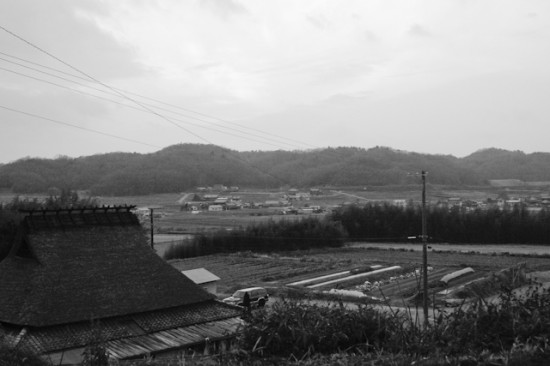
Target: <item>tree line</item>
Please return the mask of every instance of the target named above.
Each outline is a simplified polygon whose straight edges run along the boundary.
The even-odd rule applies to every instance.
[[[227,253],[243,251],[266,252],[276,252],[327,247],[338,247],[343,245],[347,236],[341,225],[334,221],[318,219],[311,217],[296,221],[292,220],[270,221],[251,225],[232,231],[222,230],[209,234],[201,234],[180,244],[172,244],[164,254],[164,259],[187,258],[218,253]]]
[[[419,183],[409,175],[429,167],[431,184],[464,186],[483,185],[492,179],[515,179],[527,181],[550,181],[550,153],[527,154],[495,149],[479,151],[464,158],[458,158],[448,155],[434,155],[405,152],[383,147],[367,149],[344,147],[305,151],[258,151],[240,152],[212,145],[192,144],[181,144],[172,146],[151,154],[123,153],[113,153],[74,158],[62,157],[54,159],[27,158],[0,166],[0,188],[9,189],[16,193],[46,193],[53,188],[61,189],[69,187],[79,190],[88,190],[95,195],[140,195],[181,192],[200,186],[212,186],[218,184],[247,187],[276,188],[284,186],[303,187],[328,186],[360,186],[409,185]]]
[[[199,235],[189,241],[172,245],[165,254],[165,259],[184,258],[220,253],[244,251],[271,252],[341,246],[347,241],[384,242],[403,242],[418,241],[421,236],[422,215],[421,208],[412,205],[400,207],[385,203],[376,203],[363,206],[349,206],[333,212],[324,219],[306,218],[299,221],[271,221],[231,231],[221,230],[215,233]],[[479,209],[468,211],[459,207],[429,207],[426,213],[429,242],[461,243],[470,244],[537,244],[544,245],[550,243],[550,211],[544,209],[536,213],[532,213],[519,205],[508,209],[490,208],[485,210]]]
[[[457,206],[451,208],[445,207],[428,207],[426,211],[427,233],[431,242],[466,243],[473,244],[550,244],[550,212],[547,208],[536,212],[531,212],[521,205],[515,206],[503,209],[496,207],[485,209],[468,210]],[[411,236],[421,236],[422,215],[421,208],[417,206],[398,207],[387,203],[376,203],[363,206],[350,206],[332,213],[330,218],[335,222],[340,223],[352,240],[363,241],[382,241],[403,242],[408,241]]]

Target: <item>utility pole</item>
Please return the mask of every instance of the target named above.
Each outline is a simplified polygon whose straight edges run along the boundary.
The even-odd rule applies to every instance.
[[[152,208],[150,208],[150,235],[151,249],[155,250],[154,249],[154,209]]]
[[[152,205],[148,207],[150,212],[150,241],[151,249],[155,250],[154,249],[154,209],[160,209],[163,207],[159,205]]]
[[[428,318],[428,270],[427,247],[427,233],[426,210],[426,178],[427,172],[423,171],[421,172],[422,182],[422,234],[423,256],[423,301],[424,323],[424,327],[427,328],[429,323]]]

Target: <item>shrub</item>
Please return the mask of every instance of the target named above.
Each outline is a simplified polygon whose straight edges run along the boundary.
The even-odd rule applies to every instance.
[[[260,311],[251,313],[245,320],[247,324],[244,328],[240,341],[242,349],[260,356],[276,356],[301,358],[307,355],[335,353],[341,350],[362,349],[370,349],[375,346],[383,344],[386,334],[386,318],[373,309],[362,306],[355,310],[346,309],[342,304],[338,306],[319,306],[312,303],[304,303],[296,301],[283,300],[274,304],[269,311]]]
[[[484,351],[492,353],[509,352],[517,342],[523,342],[532,343],[534,339],[548,341],[550,334],[550,292],[534,282],[524,294],[505,289],[494,301],[488,302],[481,298],[450,313],[439,313],[434,322],[426,329],[420,329],[407,323],[391,322],[386,323],[398,327],[394,329],[388,329],[388,335],[385,349],[408,354],[432,354],[436,352],[449,355],[464,355],[465,350],[478,354]]]

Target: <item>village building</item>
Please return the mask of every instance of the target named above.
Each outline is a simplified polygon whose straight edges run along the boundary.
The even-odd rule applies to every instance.
[[[0,262],[0,337],[12,347],[35,352],[56,365],[81,363],[84,351],[90,343],[100,341],[108,354],[115,359],[143,358],[147,355],[181,354],[192,349],[201,353],[206,345],[220,349],[226,348],[234,337],[240,322],[241,310],[220,301],[164,261],[151,250],[138,220],[129,206],[80,209],[29,211],[23,221],[16,241],[7,257]]]
[[[222,205],[212,205],[208,206],[208,211],[213,212],[220,212],[224,210],[224,206]]]

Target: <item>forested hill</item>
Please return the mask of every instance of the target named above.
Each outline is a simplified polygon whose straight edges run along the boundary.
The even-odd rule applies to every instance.
[[[463,159],[448,155],[432,155],[399,151],[383,147],[364,149],[349,147],[331,148],[309,151],[261,151],[239,152],[212,145],[182,144],[172,146],[151,154],[123,153],[113,153],[76,158],[41,159],[27,158],[0,166],[0,189],[11,189],[17,193],[31,193],[46,192],[52,187],[90,190],[97,195],[137,195],[153,193],[180,192],[199,186],[219,185],[269,188],[285,186],[299,187],[329,186],[365,186],[399,184],[410,184],[415,181],[409,174],[425,170],[429,171],[430,183],[452,185],[483,185],[492,179],[517,179],[525,181],[550,181],[550,153],[525,154],[521,152],[492,149],[481,150]]]

